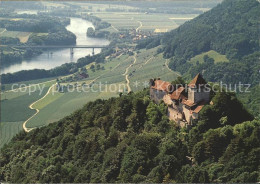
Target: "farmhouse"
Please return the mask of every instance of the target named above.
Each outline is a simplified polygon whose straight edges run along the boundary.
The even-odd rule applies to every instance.
[[[208,104],[210,100],[210,89],[200,73],[186,86],[188,87],[182,86],[180,87],[174,86],[170,83],[159,79],[150,79],[150,97],[154,102],[158,104],[162,101],[168,106],[168,115],[169,119],[175,121],[178,125],[182,127],[186,126],[187,127],[191,126],[196,123],[199,117],[199,113],[204,105]]]

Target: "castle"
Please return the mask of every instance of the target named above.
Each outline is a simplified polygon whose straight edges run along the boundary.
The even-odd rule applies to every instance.
[[[208,104],[210,100],[210,89],[200,73],[188,84],[187,88],[184,86],[178,88],[170,83],[159,79],[150,79],[150,97],[154,102],[158,104],[162,101],[168,106],[168,115],[169,119],[175,121],[179,126],[183,127],[187,127],[191,126],[196,123],[199,117],[199,113],[204,105]]]

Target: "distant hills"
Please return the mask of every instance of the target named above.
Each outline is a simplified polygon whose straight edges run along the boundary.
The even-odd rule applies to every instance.
[[[260,65],[258,61],[259,55],[259,29],[260,3],[255,0],[224,0],[223,2],[207,12],[184,24],[178,28],[158,38],[143,41],[136,47],[139,48],[145,47],[150,48],[160,45],[164,47],[157,52],[163,52],[165,58],[170,58],[171,60],[169,64],[170,68],[183,74],[189,78],[189,79],[193,77],[199,72],[203,73],[203,75],[207,80],[212,82],[221,81],[233,84],[240,82],[245,83],[249,83],[255,85],[259,83],[260,73],[259,74]],[[216,63],[212,62],[196,63],[190,63],[189,60],[197,55],[213,50],[227,57],[231,61],[228,63]]]
[[[234,93],[226,92],[219,92],[213,95],[211,105],[207,105],[200,111],[200,119],[195,126],[190,129],[181,129],[167,118],[167,108],[163,103],[156,105],[149,98],[149,93],[146,89],[140,92],[120,95],[120,97],[107,100],[98,100],[91,102],[62,120],[39,129],[35,129],[28,133],[22,132],[13,138],[11,142],[3,147],[0,153],[0,181],[15,183],[99,183],[115,182],[134,183],[142,182],[147,183],[208,183],[212,182],[219,183],[253,183],[260,181],[259,169],[260,141],[260,121],[254,118],[243,106]],[[255,85],[259,79],[259,49],[256,25],[259,17],[259,2],[252,0],[226,0],[221,5],[189,22],[162,37],[140,43],[138,47],[153,47],[162,43],[163,47],[157,51],[162,52],[166,58],[171,58],[170,67],[183,73],[187,78],[195,72],[203,72],[209,81],[217,81],[221,80],[233,83],[238,81],[249,82]],[[213,49],[220,54],[226,55],[228,62],[216,62],[209,57],[204,57],[202,62],[188,62],[195,56]]]

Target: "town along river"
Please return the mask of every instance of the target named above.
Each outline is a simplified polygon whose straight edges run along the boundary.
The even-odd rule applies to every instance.
[[[73,57],[71,57],[69,48],[64,49],[54,50],[50,52],[44,51],[41,55],[34,57],[33,58],[24,60],[20,63],[15,64],[8,66],[1,66],[1,74],[4,73],[11,73],[23,70],[38,69],[50,69],[68,62],[75,62],[80,58],[88,55],[92,55],[92,49],[80,48],[74,48],[73,50],[74,52]],[[79,18],[71,18],[70,24],[66,28],[77,36],[76,45],[105,45],[109,44],[109,41],[105,39],[99,38],[90,38],[86,36],[87,29],[90,27],[94,27],[92,23],[83,19]],[[95,49],[95,54],[99,53],[102,49]]]

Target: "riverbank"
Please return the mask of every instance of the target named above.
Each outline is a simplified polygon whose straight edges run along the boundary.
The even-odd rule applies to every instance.
[[[43,69],[47,70],[60,66],[65,63],[73,62],[77,62],[78,59],[86,56],[87,55],[92,55],[92,49],[75,49],[73,50],[74,52],[72,56],[70,54],[70,50],[68,49],[62,49],[58,50],[48,51],[43,51],[43,53],[37,56],[33,57],[29,59],[24,59],[21,63],[17,63],[9,66],[4,66],[0,69],[2,74],[11,73],[17,72],[22,70]],[[67,27],[66,25],[66,30],[71,32],[76,35],[76,45],[104,45],[109,44],[109,41],[105,39],[101,38],[90,38],[86,36],[86,32],[89,27],[94,27],[92,23],[88,21],[81,18],[70,17],[71,20],[70,23]],[[101,49],[95,49],[95,54],[101,53]]]

